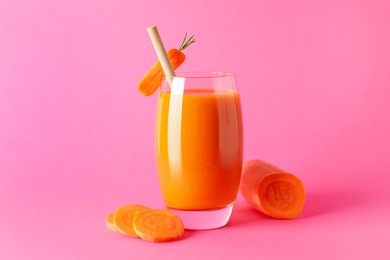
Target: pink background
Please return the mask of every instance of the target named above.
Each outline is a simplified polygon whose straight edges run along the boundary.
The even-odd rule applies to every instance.
[[[389,193],[390,145],[390,65],[390,2],[385,0],[336,0],[212,1],[208,0],[186,1],[71,0],[67,1],[37,0],[0,0],[0,259],[154,259],[261,259],[389,259],[390,224]],[[245,130],[245,160],[257,158],[269,161],[297,175],[305,183],[308,201],[300,218],[290,221],[272,220],[255,211],[239,196],[231,221],[225,228],[208,231],[188,231],[182,240],[170,243],[156,244],[129,238],[107,230],[104,221],[106,215],[121,205],[137,203],[156,208],[163,207],[156,175],[153,146],[153,131],[156,97],[143,97],[136,91],[136,83],[157,58],[145,29],[152,24],[157,24],[167,48],[178,47],[185,32],[196,35],[197,43],[186,50],[187,60],[181,70],[218,70],[235,72],[242,98]]]

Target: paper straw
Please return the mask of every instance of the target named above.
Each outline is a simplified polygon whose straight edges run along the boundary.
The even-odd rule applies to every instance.
[[[148,33],[150,37],[155,50],[165,75],[169,77],[167,79],[169,84],[170,85],[171,85],[171,81],[172,79],[175,75],[174,71],[170,62],[162,41],[156,26],[152,26],[148,28],[147,29]]]

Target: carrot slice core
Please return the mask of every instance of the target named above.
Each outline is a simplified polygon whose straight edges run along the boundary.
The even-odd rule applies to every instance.
[[[268,185],[266,189],[265,196],[266,201],[271,205],[280,210],[286,210],[291,208],[292,207],[295,200],[296,195],[296,191],[295,186],[288,182],[278,181],[277,181]]]

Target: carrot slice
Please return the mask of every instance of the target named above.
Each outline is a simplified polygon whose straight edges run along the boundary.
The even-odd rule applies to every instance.
[[[243,167],[241,182],[240,187],[240,192],[250,205],[259,211],[271,217],[282,219],[289,219],[296,218],[302,211],[306,198],[303,184],[296,176],[264,161],[258,160],[251,160],[244,164]]]
[[[117,231],[117,227],[116,229],[114,222],[113,221],[113,213],[112,213],[108,215],[107,214],[106,220],[106,224],[108,228],[109,229],[113,231]]]
[[[138,91],[144,95],[149,96],[153,94],[161,85],[163,78],[163,70],[160,62],[158,60],[143,77],[138,84]],[[167,51],[167,54],[172,66],[173,70],[175,70],[185,61],[186,57],[182,51],[195,42],[194,35],[187,39],[187,33],[186,33],[179,49],[171,49]]]
[[[144,76],[138,84],[138,91],[144,95],[149,96],[153,94],[161,85],[163,78],[163,70],[160,61],[157,61],[151,68]],[[175,49],[171,49],[167,51],[168,57],[172,65],[173,70],[175,70],[184,62],[186,57],[182,51]]]
[[[150,242],[165,242],[180,239],[184,233],[184,226],[182,221],[179,216],[172,212],[168,210],[159,209],[161,210],[153,210],[137,212],[136,216],[134,218],[133,224],[136,234],[143,239]]]
[[[119,208],[114,212],[113,217],[113,222],[117,230],[124,234],[128,236],[134,237],[138,237],[133,227],[133,219],[136,213],[141,211],[150,210],[150,208],[136,204],[132,204],[132,205],[123,206]]]

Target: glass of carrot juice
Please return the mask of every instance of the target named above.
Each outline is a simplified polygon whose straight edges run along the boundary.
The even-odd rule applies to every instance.
[[[167,208],[178,214],[183,221],[185,228],[190,229],[209,229],[221,227],[228,223],[238,192],[241,174],[243,157],[243,131],[240,98],[236,88],[235,77],[232,73],[210,72],[190,72],[188,73],[178,73],[173,77],[168,77],[162,82],[158,100],[155,137],[155,147],[157,166],[160,186]]]

